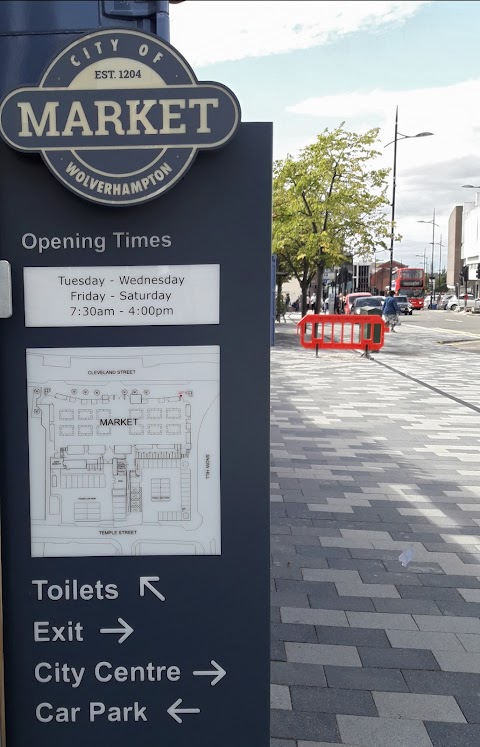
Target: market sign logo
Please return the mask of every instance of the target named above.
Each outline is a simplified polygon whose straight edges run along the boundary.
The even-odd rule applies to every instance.
[[[49,169],[67,187],[88,200],[108,205],[121,206],[138,204],[164,193],[182,178],[200,150],[217,148],[227,143],[234,135],[240,122],[240,109],[237,99],[229,89],[219,83],[199,82],[186,60],[169,44],[149,34],[127,29],[96,31],[79,38],[60,53],[47,68],[38,87],[25,87],[14,90],[5,97],[0,107],[0,133],[9,145],[21,151],[40,152]]]

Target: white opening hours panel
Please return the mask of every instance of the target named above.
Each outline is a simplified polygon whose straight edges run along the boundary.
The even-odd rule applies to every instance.
[[[220,444],[219,375],[220,355],[218,346],[66,349],[27,349],[27,364],[31,526],[32,557],[155,555],[219,555],[221,550],[220,505]]]
[[[25,320],[26,327],[61,327],[219,324],[219,264],[201,264],[197,265],[69,267],[24,267]]]

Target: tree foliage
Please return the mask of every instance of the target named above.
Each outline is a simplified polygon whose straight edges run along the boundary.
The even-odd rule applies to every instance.
[[[342,264],[348,255],[369,256],[390,235],[391,225],[384,208],[390,203],[386,195],[388,170],[373,168],[374,159],[380,155],[376,148],[378,137],[377,127],[361,134],[345,130],[343,124],[331,131],[327,129],[317,136],[316,141],[302,150],[296,159],[290,156],[274,163],[273,224],[273,250],[299,281],[304,299],[309,285],[317,274],[318,289],[322,287],[324,269]],[[317,296],[317,311],[320,303],[320,292]]]

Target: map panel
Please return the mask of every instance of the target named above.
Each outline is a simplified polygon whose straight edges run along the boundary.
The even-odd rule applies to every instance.
[[[213,555],[221,553],[220,502],[219,348],[215,346],[186,347],[27,349],[27,364],[32,556],[187,555]]]

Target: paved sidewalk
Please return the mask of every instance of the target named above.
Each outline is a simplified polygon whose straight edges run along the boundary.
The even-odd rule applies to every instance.
[[[389,335],[385,349],[376,357],[391,369],[348,352],[319,355],[300,349],[292,325],[282,325],[272,357],[272,710],[271,747],[329,747],[340,744],[350,747],[480,747],[480,357],[439,343],[453,335],[431,334],[402,325],[397,335]],[[409,549],[413,556],[406,568],[399,561],[399,554]],[[412,375],[428,386],[405,377]]]

